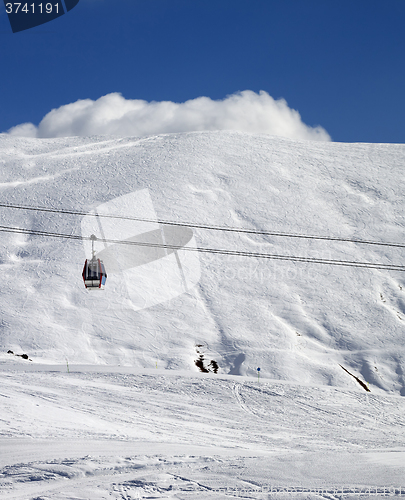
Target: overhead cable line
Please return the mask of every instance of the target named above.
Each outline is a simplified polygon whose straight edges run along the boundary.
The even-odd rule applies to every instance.
[[[114,244],[120,244],[168,249],[177,250],[195,251],[195,252],[254,258],[262,258],[298,262],[323,264],[326,265],[335,265],[351,267],[356,267],[398,271],[405,272],[405,266],[387,264],[356,261],[347,261],[328,259],[323,259],[308,257],[251,252],[232,250],[197,247],[189,247],[178,245],[172,245],[152,243],[138,242],[126,240],[118,240],[102,238],[97,238],[97,241]],[[37,236],[42,236],[78,240],[91,241],[92,237],[83,236],[32,230],[21,228],[0,226],[0,232],[7,232]]]
[[[5,204],[0,203],[0,207],[6,208],[26,210],[64,214],[68,215],[87,216],[91,216],[101,218],[109,218],[123,220],[130,220],[134,221],[155,223],[163,225],[167,225],[219,231],[268,236],[303,239],[345,242],[390,247],[405,248],[405,244],[393,243],[387,243],[369,240],[361,240],[348,238],[297,234],[239,228],[223,226],[214,226],[184,222],[157,220],[127,216],[122,216],[106,214],[93,213],[56,209],[52,209],[44,207],[34,207]]]

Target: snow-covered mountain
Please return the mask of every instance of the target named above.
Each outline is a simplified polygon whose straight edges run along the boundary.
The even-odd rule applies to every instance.
[[[405,145],[349,144],[306,142],[232,132],[198,132],[138,138],[89,138],[33,139],[0,135],[1,226],[110,240],[95,242],[95,250],[106,266],[108,275],[105,291],[86,291],[81,274],[85,259],[91,257],[91,242],[3,231],[0,249],[0,312],[1,430],[0,459],[3,498],[187,498],[229,498],[235,485],[250,484],[248,498],[270,498],[252,487],[277,483],[274,495],[282,495],[284,485],[297,487],[296,498],[312,498],[306,489],[326,485],[329,499],[335,485],[347,488],[339,495],[359,494],[364,485],[398,486],[404,465],[405,327],[405,273],[383,267],[403,264],[404,247],[359,243],[363,241],[403,244],[404,227],[402,183]],[[353,267],[204,252],[198,248],[378,264],[384,268]],[[195,362],[201,355],[204,366],[215,360],[219,373],[200,374]],[[319,236],[353,241],[324,240],[257,234],[263,232]],[[79,214],[9,208],[3,205],[49,208]],[[60,485],[52,492],[52,481],[70,477],[69,492]],[[201,226],[248,229],[251,233],[208,229]],[[193,227],[165,225],[157,221],[188,223]],[[46,496],[40,484],[29,483],[34,476],[46,484]],[[121,479],[112,486],[108,474],[119,474]],[[88,453],[109,455],[108,460],[92,458]],[[140,479],[137,467],[147,472]],[[246,472],[234,475],[235,466]],[[163,249],[162,243],[179,247]],[[216,491],[229,486],[229,492]]]
[[[89,244],[63,239],[2,233],[1,351],[26,352],[34,361],[110,364],[195,370],[196,345],[218,363],[221,373],[255,375],[259,366],[263,377],[344,386],[352,382],[339,363],[375,387],[405,395],[405,274],[398,271],[356,268],[200,253],[196,284],[174,293],[175,297],[149,307],[144,295],[173,284],[170,267],[146,272],[143,285],[137,274],[127,276],[124,271],[110,274],[105,291],[90,293],[84,289],[81,274],[84,260],[92,255]],[[156,136],[143,139],[74,138],[41,140],[1,136],[0,152],[2,204],[45,207],[85,213],[104,206],[104,213],[205,225],[393,243],[403,243],[404,226],[402,182],[405,146],[303,142],[229,132],[211,132]],[[399,265],[403,263],[404,248],[246,234],[193,228],[197,247]],[[0,208],[1,225],[89,237],[96,229],[84,231],[82,216]],[[158,224],[109,219],[101,238],[123,239],[158,228]],[[126,204],[113,202],[126,196]],[[145,192],[153,207],[146,206]]]

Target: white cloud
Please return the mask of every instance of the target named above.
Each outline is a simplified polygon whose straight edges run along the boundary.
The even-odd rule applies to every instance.
[[[112,93],[102,97],[95,101],[88,99],[82,100],[54,109],[45,116],[37,127],[30,123],[25,123],[12,128],[8,131],[9,135],[45,138],[75,136],[107,135],[126,136],[144,136],[165,133],[216,130],[235,130],[253,133],[261,133],[297,139],[328,141],[330,137],[322,127],[310,127],[303,122],[299,113],[289,107],[284,99],[275,100],[266,92],[262,91],[258,94],[252,91],[246,90],[215,101],[207,97],[201,97],[181,103],[167,101],[157,102],[149,102],[142,100],[128,100],[118,93]]]
[[[30,123],[24,123],[10,129],[8,132],[11,135],[25,137],[37,137],[38,133],[38,129],[37,128],[34,124]]]

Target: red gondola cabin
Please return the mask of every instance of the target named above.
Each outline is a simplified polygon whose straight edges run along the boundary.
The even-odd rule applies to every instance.
[[[100,289],[104,289],[107,276],[103,262],[99,259],[94,258],[90,260],[86,260],[84,266],[82,274],[85,286],[89,290]]]

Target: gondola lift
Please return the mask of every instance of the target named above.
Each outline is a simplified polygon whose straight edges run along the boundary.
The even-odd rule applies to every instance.
[[[95,256],[94,242],[97,238],[93,233],[90,237],[92,241],[92,257],[90,261],[86,259],[83,270],[82,275],[85,286],[88,290],[104,289],[107,276],[103,262]]]

